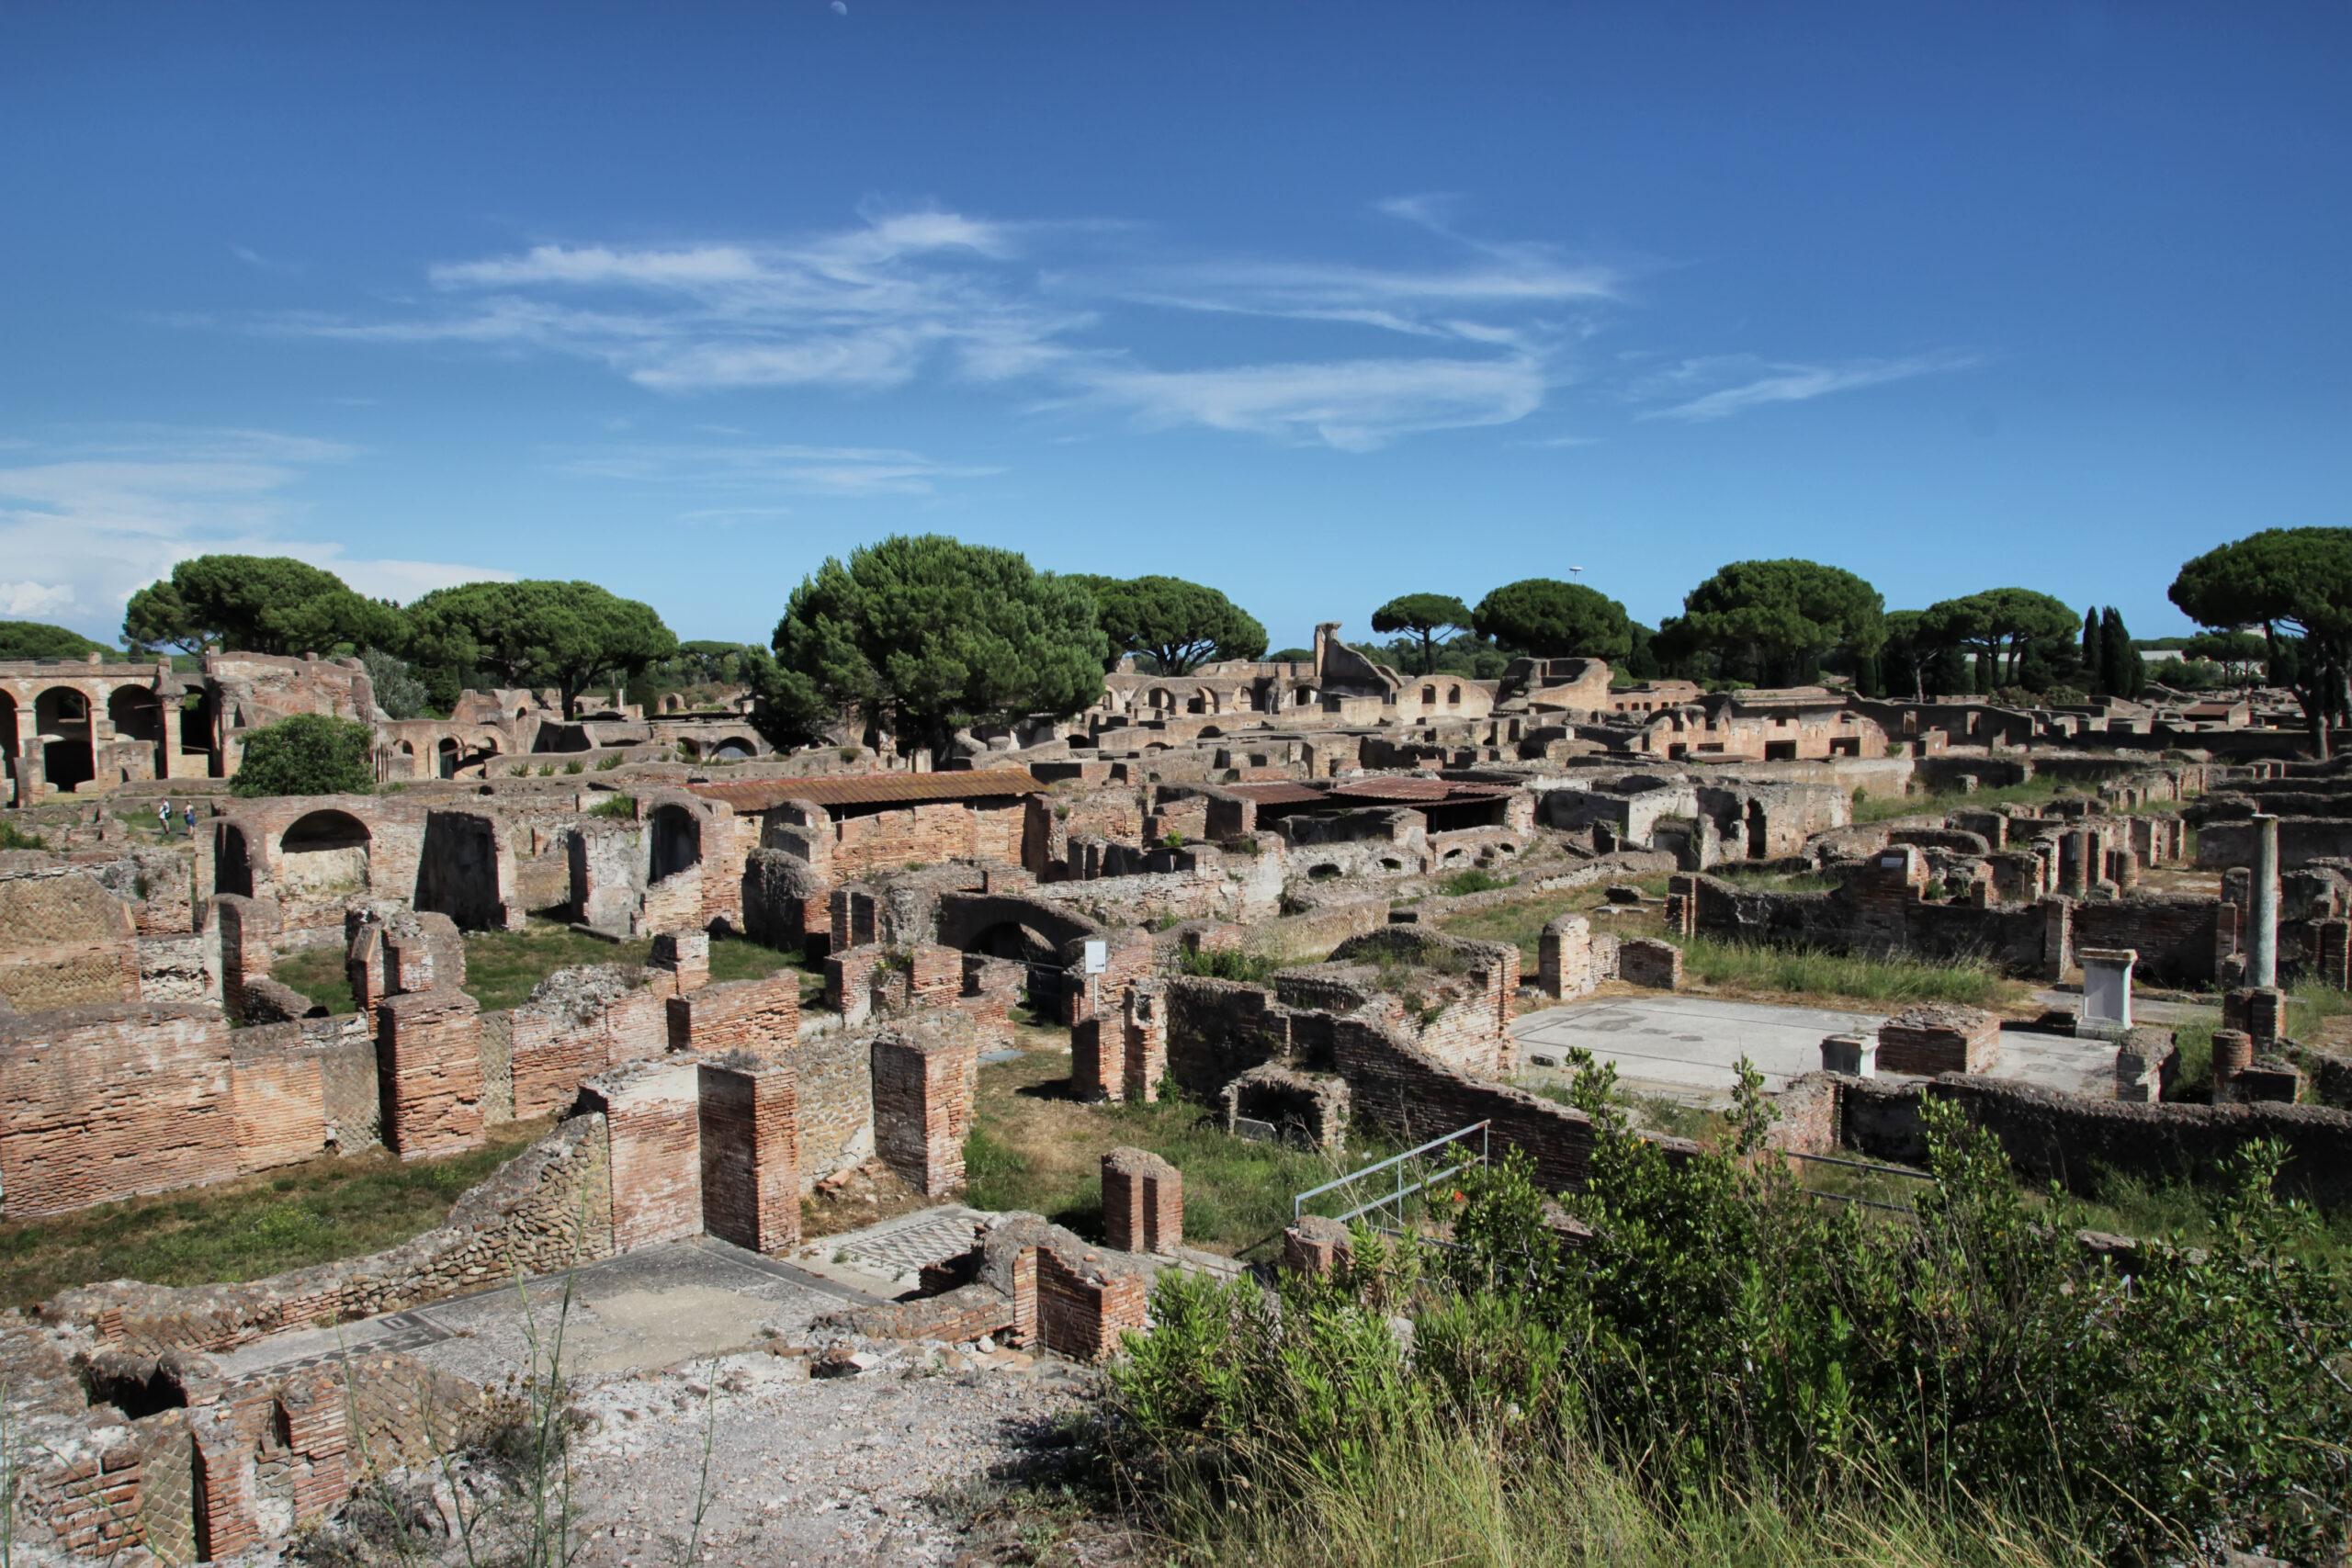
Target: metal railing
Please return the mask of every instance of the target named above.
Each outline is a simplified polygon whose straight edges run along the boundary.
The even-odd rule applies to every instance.
[[[1875,1176],[1893,1177],[1915,1181],[1932,1182],[1936,1179],[1931,1174],[1909,1168],[1851,1159],[1784,1151],[1786,1157],[1809,1163],[1852,1169]],[[1837,1193],[1808,1187],[1800,1187],[1809,1196],[1904,1214],[1916,1213],[1915,1208],[1851,1194]]]
[[[1393,1168],[1396,1171],[1394,1190],[1331,1217],[1343,1224],[1379,1210],[1385,1220],[1393,1208],[1393,1224],[1378,1224],[1373,1227],[1390,1235],[1404,1235],[1405,1201],[1450,1177],[1459,1164],[1447,1164],[1408,1184],[1407,1163],[1447,1145],[1460,1144],[1475,1133],[1479,1138],[1476,1164],[1489,1164],[1491,1120],[1484,1120],[1293,1197],[1293,1224],[1302,1216],[1306,1201],[1356,1183]]]

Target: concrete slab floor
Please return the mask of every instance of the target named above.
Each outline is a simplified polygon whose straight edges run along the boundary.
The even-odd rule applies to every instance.
[[[1820,1039],[1834,1032],[1873,1032],[1886,1016],[1678,995],[1660,995],[1573,1003],[1524,1015],[1511,1025],[1521,1073],[1529,1079],[1567,1080],[1566,1052],[1578,1046],[1616,1066],[1621,1083],[1634,1091],[1702,1106],[1727,1106],[1743,1055],[1763,1074],[1766,1092],[1779,1092],[1792,1077],[1820,1069]],[[2114,1047],[2109,1043],[2005,1030],[2001,1063],[1991,1075],[2099,1099],[2113,1096]]]
[[[544,1350],[560,1325],[565,1367],[583,1374],[664,1368],[774,1337],[798,1343],[817,1316],[884,1298],[707,1236],[648,1248],[583,1266],[570,1276],[541,1277],[328,1329],[302,1329],[244,1345],[217,1359],[232,1378],[338,1360],[343,1355],[399,1350],[442,1370],[486,1384],[531,1368],[535,1336]]]

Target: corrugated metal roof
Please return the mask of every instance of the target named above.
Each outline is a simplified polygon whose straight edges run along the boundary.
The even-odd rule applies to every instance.
[[[695,784],[685,786],[695,794],[729,804],[737,813],[753,813],[770,809],[788,800],[804,800],[823,807],[966,800],[1016,796],[1042,791],[1046,786],[1023,769],[989,769],[946,773],[873,774]]]
[[[1265,782],[1219,786],[1227,794],[1238,796],[1261,806],[1324,803],[1329,798],[1325,792],[1294,782]]]
[[[1515,786],[1457,782],[1445,779],[1401,776],[1361,779],[1333,785],[1332,795],[1357,798],[1404,801],[1436,802],[1454,799],[1491,798],[1513,794]]]

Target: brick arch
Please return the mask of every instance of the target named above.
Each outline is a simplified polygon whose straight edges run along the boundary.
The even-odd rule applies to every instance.
[[[941,944],[967,952],[981,951],[984,939],[1006,925],[1033,930],[1068,959],[1076,959],[1080,944],[1089,940],[1106,940],[1110,934],[1108,929],[1047,901],[1003,894],[947,893],[941,896],[938,913],[938,939]]]

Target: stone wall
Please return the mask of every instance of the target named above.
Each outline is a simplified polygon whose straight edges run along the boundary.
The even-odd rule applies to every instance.
[[[978,1084],[978,1039],[969,1030],[932,1028],[886,1033],[873,1040],[870,1051],[875,1153],[895,1172],[925,1195],[938,1199],[963,1188],[965,1177],[963,1145],[973,1123]]]
[[[1371,1120],[1408,1144],[1418,1144],[1482,1121],[1491,1121],[1490,1145],[1495,1159],[1512,1149],[1522,1149],[1533,1162],[1536,1179],[1546,1190],[1562,1190],[1583,1185],[1594,1141],[1589,1119],[1567,1107],[1516,1089],[1466,1077],[1380,1029],[1353,1018],[1335,1021],[1333,1041],[1334,1066],[1351,1088],[1352,1114]]]
[[[1927,1152],[1919,1105],[1927,1094],[1957,1099],[1977,1123],[1993,1130],[2021,1175],[2031,1180],[2052,1180],[2094,1196],[2103,1175],[2110,1173],[2159,1183],[2210,1175],[2251,1139],[2276,1138],[2290,1154],[2279,1189],[2333,1213],[2352,1208],[2352,1111],[2273,1102],[2214,1105],[2084,1099],[1998,1078],[1953,1076],[1907,1082],[1810,1075],[1792,1083],[1782,1099],[1824,1078],[1835,1085],[1835,1117],[1814,1114],[1791,1137],[1803,1139],[1800,1152],[1819,1153],[1843,1147],[1876,1159],[1918,1165]]]
[[[293,1271],[245,1284],[174,1288],[119,1280],[67,1291],[40,1308],[44,1320],[86,1327],[102,1342],[152,1354],[175,1349],[218,1351],[321,1318],[345,1321],[412,1307],[525,1275],[553,1273],[613,1253],[609,1155],[604,1117],[590,1114],[570,1120],[459,1198],[442,1225],[386,1252]]]

